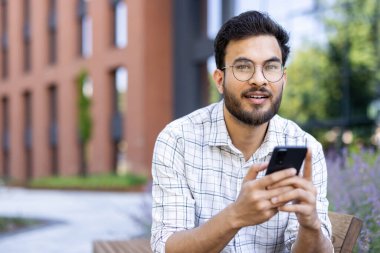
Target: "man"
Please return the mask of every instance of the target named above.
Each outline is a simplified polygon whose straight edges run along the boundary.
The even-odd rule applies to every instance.
[[[224,24],[216,37],[214,45],[217,68],[213,75],[218,91],[224,96],[224,100],[194,112],[169,124],[160,134],[157,140],[153,157],[152,171],[153,175],[153,219],[151,244],[154,252],[303,252],[334,252],[330,240],[331,226],[328,216],[328,202],[326,198],[327,176],[325,160],[321,145],[310,135],[301,130],[296,124],[277,115],[287,77],[284,67],[289,51],[287,33],[267,15],[254,11],[249,11],[231,19]],[[297,176],[294,167],[265,176],[265,171],[274,146],[303,145],[309,149],[304,165],[302,176]]]

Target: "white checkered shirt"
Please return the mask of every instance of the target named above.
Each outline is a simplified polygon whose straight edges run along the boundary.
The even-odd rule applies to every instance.
[[[262,144],[249,160],[245,161],[243,154],[232,143],[226,128],[223,113],[223,101],[198,110],[169,124],[158,136],[155,147],[152,166],[153,182],[153,219],[151,244],[154,252],[165,252],[165,243],[169,236],[178,231],[191,229],[206,222],[238,198],[243,179],[250,167],[254,164],[269,161],[273,148],[280,145],[305,145],[312,148],[313,182],[318,191],[317,202],[317,210],[322,223],[322,230],[326,237],[330,238],[331,232],[331,226],[328,216],[328,201],[326,197],[327,183],[327,171],[322,146],[310,135],[300,129],[294,122],[284,119],[277,115],[271,119],[267,133]],[[221,252],[290,252],[291,245],[295,241],[299,225],[294,213],[279,212],[276,216],[261,224],[242,228]],[[264,177],[265,171],[259,173],[258,178]]]

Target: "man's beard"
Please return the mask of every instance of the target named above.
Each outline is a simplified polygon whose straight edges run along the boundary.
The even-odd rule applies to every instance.
[[[227,89],[225,84],[223,84],[224,88],[224,102],[226,107],[230,114],[231,114],[238,120],[248,125],[253,126],[258,126],[269,121],[273,116],[277,114],[281,103],[283,89],[282,91],[282,87],[279,95],[271,104],[270,108],[265,111],[261,111],[261,105],[253,105],[252,110],[248,111],[243,109],[241,105],[241,100],[245,96],[243,95],[241,99],[237,98],[231,93]],[[254,87],[249,90],[242,93],[243,94],[249,92],[253,92],[257,91],[264,92],[268,94],[272,95],[265,87],[257,88]]]

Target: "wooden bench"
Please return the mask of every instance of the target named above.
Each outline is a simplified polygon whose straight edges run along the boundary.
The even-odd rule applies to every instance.
[[[123,241],[95,241],[93,245],[93,252],[96,253],[152,253],[152,252],[149,239],[145,238],[140,238],[142,239],[134,239]]]
[[[340,213],[329,212],[329,217],[332,224],[332,242],[334,246],[335,253],[340,253],[338,252],[345,253],[351,252],[355,246],[356,242],[361,230],[363,221],[354,216]]]
[[[332,240],[334,247],[335,253],[347,253],[352,252],[357,240],[361,230],[362,224],[361,220],[351,215],[332,212],[329,212],[329,217],[331,221],[332,225]],[[150,241],[146,237],[141,239],[135,239],[124,241],[95,241],[93,245],[94,249],[93,253],[152,253],[150,246]]]

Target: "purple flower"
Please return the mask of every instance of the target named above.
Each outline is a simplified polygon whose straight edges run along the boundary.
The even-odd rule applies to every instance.
[[[338,155],[336,152],[328,152],[326,156],[327,167],[329,172],[328,185],[328,196],[332,209],[337,212],[349,213],[355,215],[363,220],[363,227],[358,242],[358,252],[374,252],[380,248],[380,164],[380,152],[376,152],[372,149],[363,149],[356,153],[350,153],[347,149],[343,149]]]

